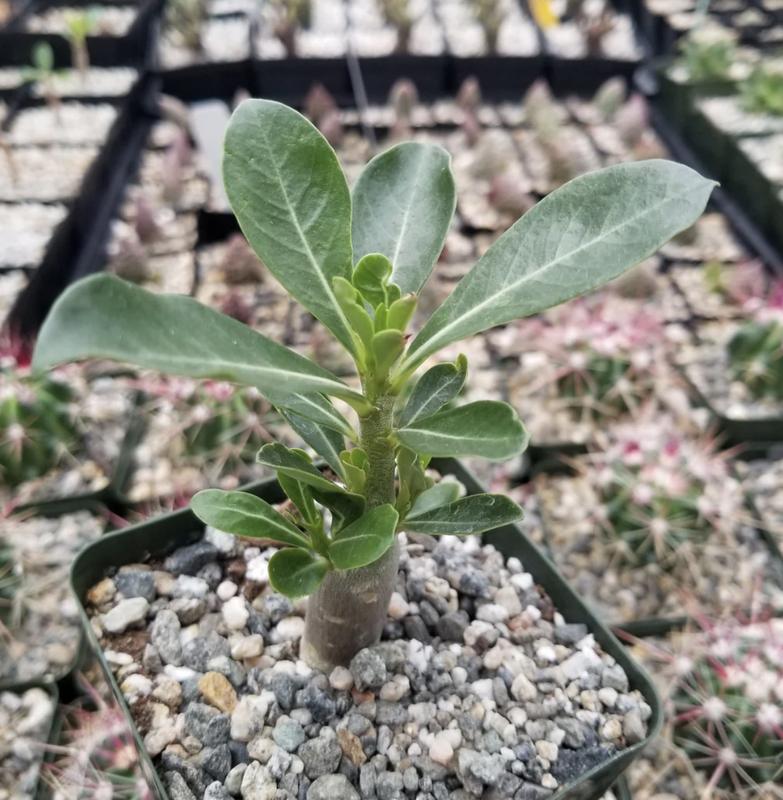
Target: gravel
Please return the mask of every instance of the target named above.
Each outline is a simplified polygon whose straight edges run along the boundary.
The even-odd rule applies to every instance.
[[[506,566],[500,554],[474,538],[404,539],[401,568],[382,643],[359,652],[349,664],[326,675],[312,670],[298,658],[304,604],[292,604],[274,593],[264,580],[248,582],[246,575],[265,576],[262,565],[274,551],[230,544],[211,531],[207,539],[174,551],[162,564],[136,565],[93,587],[89,612],[105,649],[116,653],[110,660],[145,742],[173,796],[219,799],[239,794],[243,799],[284,797],[394,800],[407,794],[441,796],[440,785],[466,799],[490,792],[499,797],[543,798],[624,747],[645,737],[650,709],[617,664],[598,647],[583,625],[564,620],[515,558]],[[143,661],[124,657],[132,646],[113,630],[123,626],[148,640]],[[182,601],[203,603],[202,614],[182,623]],[[147,598],[148,581],[138,574],[153,575],[154,598]],[[196,591],[198,598],[178,596],[183,590]],[[235,566],[237,557],[247,565],[244,574]],[[230,580],[233,591],[220,590]]]

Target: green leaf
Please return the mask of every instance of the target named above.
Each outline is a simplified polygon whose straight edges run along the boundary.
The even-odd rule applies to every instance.
[[[312,525],[316,523],[320,516],[308,487],[280,472],[277,476],[278,482],[288,498],[297,507],[307,525]]]
[[[312,463],[307,455],[301,451],[289,448],[279,443],[271,443],[263,446],[257,455],[256,462],[266,465],[291,478],[319,490],[329,492],[343,492],[342,488],[325,477],[321,473]]]
[[[304,534],[270,505],[259,497],[245,492],[208,489],[197,493],[192,499],[190,506],[192,511],[201,521],[222,531],[244,537],[267,538],[285,544],[302,547],[309,547],[309,540]]]
[[[224,380],[257,387],[263,394],[326,393],[357,400],[362,398],[326,370],[291,350],[265,337],[239,322],[204,306],[193,299],[179,295],[154,294],[105,273],[88,277],[69,287],[54,304],[39,334],[33,360],[33,368],[42,371],[66,362],[89,358],[108,358],[171,374]]]
[[[342,434],[318,424],[309,419],[289,410],[281,409],[282,416],[286,419],[293,429],[341,478],[345,477],[339,453],[346,447]]]
[[[364,515],[337,533],[329,548],[329,556],[335,567],[342,570],[362,567],[372,563],[382,556],[393,543],[398,516],[397,512],[392,505],[386,504],[367,511]]]
[[[387,327],[399,330],[404,332],[411,320],[416,309],[417,303],[416,295],[408,294],[394,302],[388,310],[386,322]]]
[[[226,192],[242,231],[257,254],[285,288],[332,332],[351,353],[354,347],[349,326],[333,292],[332,281],[337,275],[350,280],[352,267],[350,194],[335,152],[316,128],[298,112],[277,102],[253,99],[242,102],[232,115],[225,137],[223,170]]]
[[[462,498],[443,506],[416,513],[412,510],[403,524],[403,530],[434,535],[460,535],[479,534],[507,524],[514,523],[522,518],[523,513],[518,505],[503,495],[479,494]]]
[[[360,495],[345,491],[323,491],[311,486],[311,492],[315,500],[330,510],[333,516],[332,530],[336,531],[348,524],[361,517],[365,510],[365,499]]]
[[[405,293],[418,293],[426,281],[441,251],[455,210],[456,194],[448,153],[439,146],[410,142],[397,145],[372,159],[361,174],[353,190],[353,209],[352,234],[355,259],[378,252],[388,257],[393,266],[392,280]]]
[[[273,392],[267,392],[267,398],[282,412],[289,411],[331,430],[336,431],[351,439],[356,439],[356,433],[351,425],[326,397],[320,394],[294,395],[286,395]]]
[[[428,356],[450,343],[518,318],[529,316],[597,288],[654,253],[669,238],[693,224],[703,212],[714,184],[686,166],[660,159],[615,165],[572,180],[542,200],[511,227],[488,250],[416,336],[400,369],[406,371],[423,362]]]
[[[392,271],[392,264],[386,256],[378,253],[369,253],[361,258],[354,269],[352,277],[352,284],[360,293],[364,299],[374,307],[386,302],[386,285]]]
[[[372,351],[375,363],[374,374],[379,377],[385,377],[393,365],[403,352],[405,344],[405,335],[399,331],[390,329],[374,334],[372,341]]]
[[[272,586],[277,592],[291,598],[301,597],[311,594],[319,587],[330,568],[329,563],[326,559],[310,551],[297,548],[287,548],[278,551],[271,558],[269,562],[269,579]]]
[[[432,509],[447,505],[457,500],[460,493],[460,487],[455,481],[441,481],[418,495],[415,500],[407,516],[409,517],[424,513]]]
[[[448,409],[410,424],[396,431],[397,438],[407,447],[418,453],[436,457],[461,456],[478,456],[493,460],[502,460],[518,454],[527,447],[528,435],[513,408],[505,403],[493,401],[478,401],[452,409]]]
[[[399,427],[406,427],[421,418],[431,416],[456,397],[463,388],[467,372],[467,360],[464,355],[460,355],[454,363],[444,363],[436,365],[423,374],[417,383],[400,415],[399,422]]]

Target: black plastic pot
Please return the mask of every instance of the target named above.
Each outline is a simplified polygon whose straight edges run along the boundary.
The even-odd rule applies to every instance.
[[[96,66],[145,65],[149,56],[156,21],[163,4],[163,0],[142,0],[137,5],[138,13],[125,36],[92,35],[87,37],[87,47],[91,64]],[[5,29],[0,32],[0,50],[3,54],[3,64],[26,65],[30,63],[33,47],[38,43],[44,41],[49,43],[54,53],[55,68],[71,67],[71,50],[65,35],[30,32],[24,29],[24,22],[27,17],[48,8],[66,5],[88,7],[93,4],[88,0],[34,0],[16,14]],[[128,5],[136,5],[129,0]]]
[[[519,101],[533,82],[545,74],[545,59],[544,55],[519,56],[489,55],[477,57],[451,57],[448,74],[447,93],[456,93],[466,78],[473,77],[478,79],[481,89],[494,99],[499,100]]]
[[[660,700],[649,678],[604,624],[600,622],[563,579],[552,564],[524,535],[516,526],[507,526],[484,537],[508,557],[519,557],[538,583],[548,594],[566,619],[585,623],[597,641],[627,672],[632,688],[639,689],[652,709],[648,739],[627,749],[581,776],[578,780],[554,794],[550,800],[598,800],[659,730],[662,722],[662,710]],[[97,656],[115,697],[131,725],[143,771],[158,800],[169,798],[144,747],[125,700],[103,655],[84,608],[84,599],[89,588],[117,567],[161,555],[177,547],[193,542],[201,536],[202,526],[189,510],[183,510],[106,536],[83,550],[74,562],[71,573],[72,586],[82,606],[82,619],[89,643]],[[465,485],[469,493],[481,491],[480,485],[457,461],[446,459],[433,461],[433,466],[443,474],[452,474]],[[270,479],[247,488],[271,502],[281,501],[283,495],[276,481]]]
[[[596,92],[599,87],[609,79],[615,77],[622,77],[630,84],[634,75],[642,61],[634,61],[593,57],[573,59],[550,55],[546,57],[545,72],[555,94],[574,94],[584,96],[590,96]]]
[[[381,103],[385,102],[393,85],[400,79],[409,79],[415,84],[420,98],[424,100],[433,100],[441,97],[448,86],[449,74],[449,60],[445,55],[435,56],[425,56],[405,54],[394,54],[386,56],[357,58],[362,77],[367,100],[371,103]]]
[[[220,98],[230,103],[239,90],[245,90],[253,96],[257,95],[253,66],[250,59],[235,62],[217,62],[197,64],[160,72],[162,94],[170,95],[187,102],[193,102],[207,98]]]
[[[743,207],[761,229],[771,233],[779,234],[781,227],[781,216],[775,216],[773,202],[780,187],[775,187],[761,171],[758,164],[748,156],[741,146],[741,140],[727,138],[726,157],[727,165],[726,172],[722,179],[726,187]]]
[[[346,58],[303,58],[265,59],[255,58],[253,62],[256,90],[259,96],[277,100],[291,105],[298,106],[311,88],[319,83],[327,89],[339,105],[350,105],[353,101],[353,92]]]

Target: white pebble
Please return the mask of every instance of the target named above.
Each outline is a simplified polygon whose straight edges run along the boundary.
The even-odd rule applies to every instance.
[[[237,660],[251,659],[260,656],[263,652],[264,646],[263,637],[259,634],[253,634],[242,638],[232,643],[231,648],[231,657]]]
[[[238,590],[237,586],[233,581],[225,580],[218,585],[216,592],[218,597],[224,602],[235,596]]]
[[[435,762],[445,767],[450,763],[454,755],[454,749],[450,743],[443,734],[439,734],[434,737],[429,749],[429,757]]]
[[[329,682],[332,688],[338,691],[346,691],[352,688],[353,684],[353,677],[350,671],[346,668],[341,666],[336,666],[329,675]]]
[[[495,624],[506,621],[509,616],[509,612],[504,606],[494,603],[482,605],[476,612],[476,619]]]
[[[509,616],[515,616],[521,613],[522,609],[521,603],[515,589],[511,586],[505,586],[498,590],[494,598],[495,602],[504,608],[507,612]]]
[[[304,633],[305,625],[305,620],[300,617],[288,617],[281,620],[277,625],[275,629],[275,637],[277,641],[295,640],[301,638]]]
[[[245,576],[247,580],[264,584],[268,583],[268,561],[260,555],[248,561]]]
[[[101,619],[104,629],[110,633],[122,633],[131,625],[141,621],[145,618],[149,608],[149,604],[147,600],[141,597],[136,597],[123,600],[119,603],[107,613],[102,615]]]
[[[223,619],[229,629],[234,630],[240,630],[244,628],[249,617],[249,612],[246,606],[245,598],[237,596],[230,599],[223,605],[221,611]]]
[[[409,614],[410,607],[407,601],[403,598],[401,594],[397,592],[393,592],[391,596],[388,609],[388,613],[391,618],[395,620],[400,620]]]

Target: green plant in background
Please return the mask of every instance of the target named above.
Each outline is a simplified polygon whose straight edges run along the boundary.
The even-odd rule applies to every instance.
[[[738,483],[730,479],[725,459],[715,450],[713,441],[682,437],[672,433],[674,425],[662,424],[660,418],[650,420],[643,415],[628,425],[613,429],[605,448],[589,456],[589,464],[596,478],[596,489],[602,504],[598,517],[600,526],[608,540],[616,545],[616,552],[624,563],[634,566],[655,563],[665,568],[698,555],[696,548],[717,531],[731,524],[741,514],[742,498]]]
[[[493,54],[497,52],[497,41],[499,33],[504,17],[504,11],[499,0],[472,0],[473,9],[477,20],[483,29],[485,37],[487,52]]]
[[[72,411],[72,396],[69,387],[60,380],[52,377],[27,375],[7,367],[0,370],[0,481],[12,486],[40,477],[56,466],[66,452],[73,446],[76,434]]]
[[[748,111],[755,113],[783,116],[783,70],[760,65],[754,69],[750,75],[741,85],[741,93],[743,104]]]
[[[397,41],[396,50],[400,53],[407,53],[409,49],[411,31],[413,24],[413,19],[411,14],[409,0],[381,0],[381,9],[385,22],[393,27],[397,32]]]
[[[783,400],[783,322],[774,319],[766,321],[750,321],[742,325],[729,341],[728,348],[729,360],[734,377],[744,383],[754,397]]]
[[[296,33],[300,29],[309,27],[312,13],[311,0],[271,0],[270,6],[274,14],[273,29],[274,33],[284,46],[287,57],[291,58],[297,56],[296,41]]]
[[[728,800],[743,800],[777,796],[783,776],[783,627],[779,619],[766,622],[755,622],[745,625],[733,620],[710,626],[697,639],[688,660],[679,659],[689,667],[676,676],[671,696],[674,709],[674,739],[692,759],[692,763],[710,775],[708,796]]]
[[[679,55],[674,64],[684,67],[689,79],[695,83],[720,82],[729,80],[731,67],[737,60],[736,42],[731,32],[721,27],[709,26],[696,28],[682,38],[679,44]]]
[[[166,25],[167,29],[174,32],[186,49],[196,54],[201,53],[203,49],[202,36],[202,30],[208,16],[206,0],[172,0],[166,4]]]
[[[88,8],[80,11],[70,11],[66,16],[67,36],[71,50],[71,64],[85,80],[90,65],[87,38],[94,30],[97,23],[97,10]]]
[[[455,210],[455,189],[447,153],[436,145],[401,143],[371,160],[350,193],[335,153],[311,122],[287,106],[264,100],[247,100],[234,111],[225,139],[224,176],[227,194],[247,240],[285,289],[319,320],[354,359],[357,375],[350,384],[286,347],[184,296],[154,295],[109,275],[92,276],[70,287],[55,304],[40,333],[33,364],[39,371],[76,358],[107,357],[162,371],[253,386],[299,426],[298,433],[325,461],[332,473],[323,473],[303,451],[272,443],[261,448],[257,461],[274,469],[296,512],[284,515],[249,493],[208,490],[195,496],[191,508],[206,523],[238,535],[269,538],[281,545],[268,564],[273,587],[289,596],[310,595],[301,656],[320,669],[342,663],[380,638],[398,569],[398,531],[434,534],[477,534],[519,519],[522,511],[503,495],[458,496],[453,483],[436,483],[428,470],[432,458],[471,456],[501,460],[525,449],[528,437],[513,408],[489,399],[451,408],[466,379],[466,360],[431,364],[432,357],[443,348],[495,326],[539,312],[598,287],[645,258],[701,214],[714,185],[683,165],[658,160],[617,165],[576,180],[545,198],[496,241],[414,336],[408,331],[418,298],[440,253]],[[340,400],[344,414],[328,397]]]
[[[40,86],[42,94],[48,106],[57,114],[59,113],[60,99],[54,86],[55,70],[54,64],[55,62],[53,49],[48,42],[39,42],[34,45],[31,55],[31,65],[24,69],[25,79],[36,83]]]

